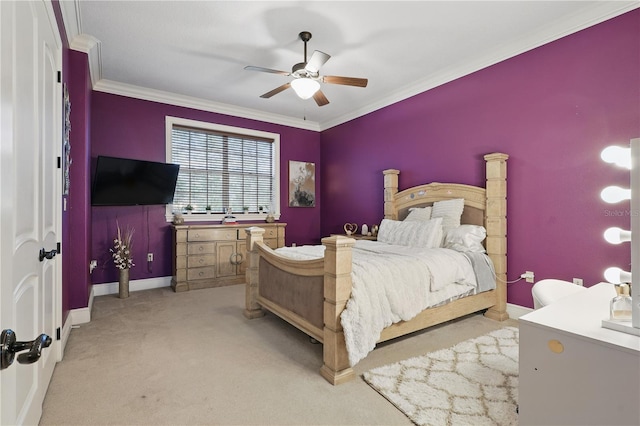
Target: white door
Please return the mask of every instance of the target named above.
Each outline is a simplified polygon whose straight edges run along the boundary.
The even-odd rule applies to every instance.
[[[60,356],[60,343],[56,338],[56,330],[61,326],[61,257],[39,260],[39,250],[50,251],[57,248],[60,237],[61,172],[57,164],[62,145],[62,84],[58,82],[58,73],[61,69],[61,43],[51,3],[47,0],[33,1],[0,1],[0,293],[0,329],[13,329],[17,341],[31,341],[43,333],[53,338],[51,346],[43,350],[39,361],[29,364],[17,363],[18,352],[12,365],[0,371],[0,425],[37,424],[41,416],[42,404],[56,362]]]

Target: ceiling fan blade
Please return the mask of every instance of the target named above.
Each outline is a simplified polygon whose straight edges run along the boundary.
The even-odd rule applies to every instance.
[[[368,79],[363,78],[359,78],[336,76],[323,76],[321,80],[325,83],[345,85],[361,87],[366,87],[368,83]]]
[[[290,82],[280,86],[260,96],[262,98],[269,98],[289,88],[291,86]]]
[[[313,74],[318,73],[320,68],[329,60],[331,56],[323,52],[316,50],[312,55],[304,69]]]
[[[264,72],[278,74],[288,76],[290,75],[290,72],[283,71],[266,68],[254,66],[245,66],[244,69],[246,70]]]
[[[319,107],[329,104],[329,101],[321,90],[319,90],[314,93],[313,98],[316,102]]]

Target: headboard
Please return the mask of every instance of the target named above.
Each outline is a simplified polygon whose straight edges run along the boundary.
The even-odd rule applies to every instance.
[[[480,225],[484,226],[487,231],[485,246],[495,268],[497,282],[505,283],[507,262],[506,255],[506,234],[507,230],[506,205],[506,191],[507,175],[506,162],[509,156],[502,153],[492,153],[484,156],[486,171],[486,184],[485,188],[468,185],[451,183],[430,183],[398,191],[398,180],[399,170],[393,169],[384,170],[384,219],[403,220],[411,207],[422,207],[431,205],[436,201],[459,198],[463,198],[465,205],[460,223]],[[500,295],[506,304],[506,285],[497,285]]]

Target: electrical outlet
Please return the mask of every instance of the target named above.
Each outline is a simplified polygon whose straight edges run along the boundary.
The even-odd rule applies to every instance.
[[[573,283],[580,286],[584,286],[583,281],[583,279],[579,278],[573,278]]]
[[[521,274],[521,278],[525,279],[527,283],[533,283],[534,281],[534,272],[530,271],[526,271],[525,273]]]
[[[147,260],[148,262],[152,262],[153,260],[153,253],[148,253],[147,256]]]

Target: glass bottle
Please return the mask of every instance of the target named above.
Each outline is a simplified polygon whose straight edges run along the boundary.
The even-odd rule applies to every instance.
[[[632,299],[629,294],[629,285],[624,283],[615,286],[617,294],[610,302],[610,320],[615,321],[631,321],[632,317]]]

